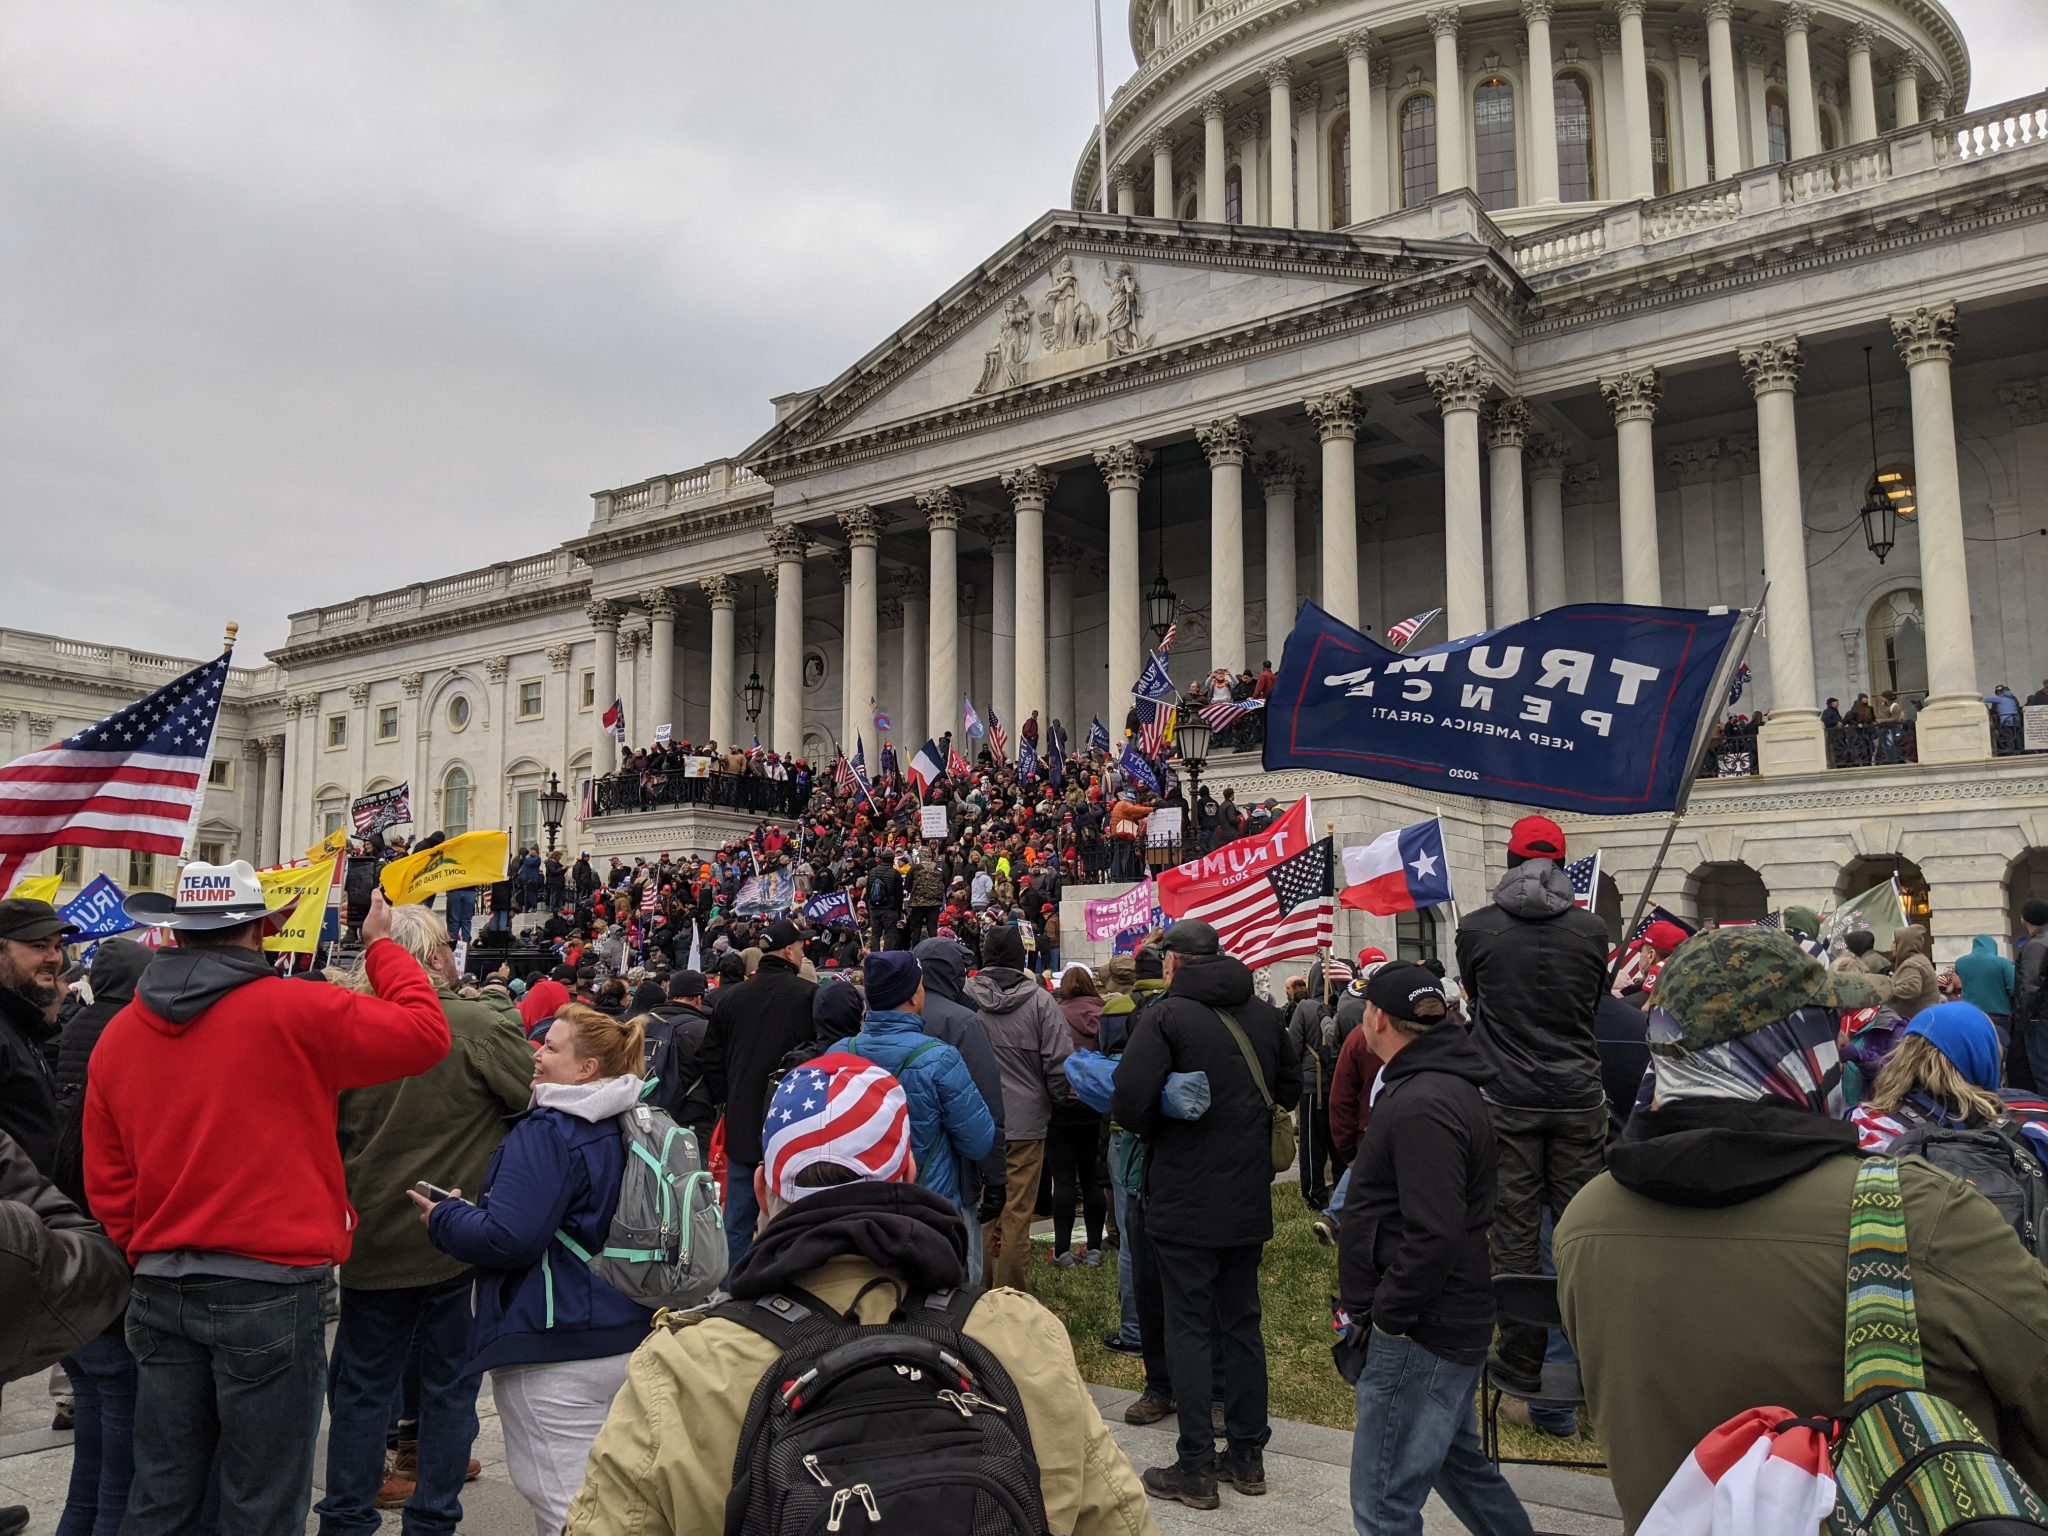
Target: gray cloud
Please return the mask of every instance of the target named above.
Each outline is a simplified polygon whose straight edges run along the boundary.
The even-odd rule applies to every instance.
[[[581,0],[574,5],[457,0],[12,0],[0,21],[0,504],[11,562],[4,623],[198,655],[237,616],[248,653],[282,639],[287,611],[548,547],[584,525],[588,492],[736,451],[768,425],[767,396],[829,379],[1044,210],[1061,203],[1095,108],[1088,0]],[[2025,0],[1952,0],[1978,44],[1977,104],[2037,89],[2048,57]],[[1130,71],[1119,2],[1107,4],[1112,81]]]

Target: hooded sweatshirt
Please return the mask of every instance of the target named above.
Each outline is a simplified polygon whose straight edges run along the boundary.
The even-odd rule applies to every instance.
[[[140,1271],[280,1278],[271,1267],[300,1270],[346,1260],[356,1217],[347,1200],[336,1126],[338,1093],[427,1071],[449,1051],[450,1035],[435,989],[411,954],[386,938],[366,949],[363,961],[374,995],[284,981],[253,951],[211,948],[160,950],[143,974],[135,1000],[108,1023],[93,1052],[85,1099],[85,1182],[95,1215]]]
[[[1595,1108],[1604,1102],[1593,1020],[1606,985],[1607,933],[1602,920],[1576,905],[1570,881],[1552,859],[1530,859],[1510,869],[1496,888],[1494,903],[1467,915],[1457,931],[1455,947],[1459,979],[1467,995],[1477,1039],[1499,1074],[1485,1089],[1490,1102],[1519,1109],[1565,1111]]]
[[[83,1126],[85,1089],[91,1055],[106,1026],[133,998],[138,981],[148,966],[153,951],[126,939],[108,939],[95,952],[90,973],[93,1001],[74,1015],[63,1027],[55,1076],[58,1114],[58,1141],[51,1177],[61,1190],[90,1214],[83,1175]]]
[[[1892,973],[1885,985],[1889,988],[1884,1001],[1902,1018],[1911,1019],[1915,1014],[1941,1001],[1936,972],[1930,957],[1927,929],[1919,924],[1910,924],[1898,931],[1894,941]]]
[[[1069,1028],[1057,1003],[1034,976],[1020,969],[995,965],[968,979],[964,993],[986,1026],[1000,1072],[1005,1138],[1011,1142],[1044,1140],[1053,1103],[1070,1103],[1074,1096],[1063,1067],[1073,1048]]]
[[[1971,952],[1955,960],[1954,969],[1962,984],[1962,1001],[1971,1003],[1993,1017],[2009,1017],[2012,1012],[2016,975],[2014,963],[1999,954],[1996,942],[1990,935],[1980,934],[1973,938]]]
[[[964,945],[952,938],[934,937],[921,941],[912,952],[922,966],[927,993],[922,1025],[925,1035],[947,1042],[959,1052],[993,1120],[994,1132],[990,1149],[978,1164],[979,1185],[999,1188],[1007,1183],[1005,1115],[1001,1070],[985,1022],[962,995],[970,956]]]

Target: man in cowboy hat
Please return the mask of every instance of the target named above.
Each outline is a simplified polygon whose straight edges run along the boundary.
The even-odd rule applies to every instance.
[[[338,987],[294,987],[272,973],[261,946],[291,912],[296,897],[269,902],[251,865],[242,862],[184,865],[174,895],[138,892],[123,904],[128,917],[177,936],[145,969],[133,1001],[109,1022],[95,1050],[83,1117],[86,1185],[95,1213],[135,1268],[126,1329],[139,1363],[134,1478],[125,1529],[134,1536],[166,1536],[197,1528],[210,1485],[218,1487],[218,1528],[258,1536],[296,1536],[305,1529],[325,1372],[322,1296],[332,1266],[348,1258],[353,1224],[337,1142],[338,1093],[426,1071],[449,1051],[450,1033],[433,986],[415,958],[389,939],[390,907],[375,893],[362,925],[369,996]],[[399,1186],[377,1197],[404,1200]]]

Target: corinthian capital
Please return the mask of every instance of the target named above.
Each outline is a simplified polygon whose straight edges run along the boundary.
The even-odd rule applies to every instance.
[[[736,608],[739,591],[738,583],[730,574],[714,573],[701,579],[700,586],[708,598],[710,608],[732,610]]]
[[[1456,36],[1459,28],[1459,9],[1454,6],[1447,6],[1428,13],[1425,19],[1427,25],[1434,37]]]
[[[872,548],[877,545],[885,520],[872,506],[862,505],[839,514],[836,520],[851,546]]]
[[[1618,20],[1642,19],[1647,7],[1647,0],[1615,0],[1615,14]]]
[[[676,615],[677,606],[673,591],[664,587],[655,587],[643,591],[639,594],[640,600],[652,618],[672,620]]]
[[[1932,361],[1949,362],[1953,356],[1958,325],[1957,307],[1951,303],[1937,306],[1921,306],[1906,314],[1892,316],[1890,322],[1895,344],[1902,359],[1908,365]]]
[[[1859,52],[1870,53],[1876,40],[1876,33],[1871,26],[1863,22],[1854,22],[1846,29],[1844,35],[1846,51],[1852,54]]]
[[[1243,465],[1248,447],[1249,434],[1241,418],[1231,416],[1200,423],[1195,428],[1196,437],[1211,466]]]
[[[1304,469],[1300,459],[1290,451],[1279,449],[1262,454],[1256,464],[1255,473],[1262,489],[1268,495],[1297,495],[1305,479]]]
[[[1645,368],[1627,371],[1600,381],[1600,393],[1612,412],[1617,423],[1636,421],[1653,421],[1661,399],[1661,379],[1654,369]]]
[[[1425,381],[1444,412],[1480,410],[1497,381],[1491,369],[1476,357],[1466,357],[1426,373]]]
[[[765,531],[764,537],[774,559],[778,563],[803,560],[810,537],[801,527],[794,525],[778,525]]]
[[[1813,8],[1803,0],[1790,0],[1781,13],[1781,24],[1785,33],[1806,32],[1810,30],[1813,19]]]
[[[1761,341],[1755,347],[1739,350],[1738,361],[1753,393],[1760,395],[1772,391],[1789,391],[1795,389],[1804,363],[1803,351],[1796,337]]]
[[[1151,452],[1129,440],[1097,450],[1094,456],[1098,469],[1111,491],[1136,489],[1140,485],[1152,462]]]
[[[1524,0],[1521,9],[1525,24],[1548,24],[1553,20],[1556,6],[1555,0]]]
[[[1000,476],[1001,482],[1015,505],[1020,508],[1031,504],[1041,511],[1058,483],[1058,475],[1032,463],[1004,473]]]
[[[1214,119],[1220,120],[1226,117],[1228,109],[1226,101],[1221,92],[1210,92],[1202,101],[1202,115],[1205,120]]]
[[[1148,148],[1155,157],[1163,154],[1170,158],[1174,147],[1174,138],[1169,129],[1161,128],[1153,132],[1147,139]]]
[[[931,490],[917,493],[915,497],[916,505],[925,517],[931,532],[958,529],[964,507],[962,499],[951,487],[941,486]]]
[[[1292,93],[1292,101],[1297,114],[1312,112],[1320,108],[1322,93],[1320,83],[1310,81],[1295,86]]]
[[[600,630],[616,630],[620,622],[621,612],[618,605],[606,599],[593,599],[586,604],[586,615],[593,628]]]
[[[1532,414],[1526,401],[1516,397],[1507,397],[1493,403],[1487,414],[1486,427],[1488,446],[1494,448],[1522,448],[1527,441]]]
[[[1294,72],[1291,63],[1283,59],[1267,66],[1262,73],[1265,83],[1269,89],[1291,89],[1294,77]]]
[[[1304,402],[1304,408],[1316,426],[1320,440],[1355,439],[1358,415],[1356,391],[1347,386],[1329,390],[1307,398]]]
[[[1370,30],[1361,28],[1347,32],[1338,40],[1347,59],[1370,57],[1374,44],[1374,38]],[[1551,4],[1554,0],[1539,0],[1544,4]]]

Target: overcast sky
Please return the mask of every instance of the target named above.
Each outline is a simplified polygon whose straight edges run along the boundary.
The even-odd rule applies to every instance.
[[[589,492],[738,452],[770,424],[768,396],[828,381],[1047,208],[1061,204],[1096,110],[1088,0],[0,0],[0,513],[7,561],[0,624],[200,656],[237,617],[246,661],[284,637],[287,612],[549,548],[587,523]],[[2038,0],[1947,0],[1976,48],[1973,106],[2015,98],[2048,82]],[[1108,0],[1110,82],[1131,72],[1121,0]]]

